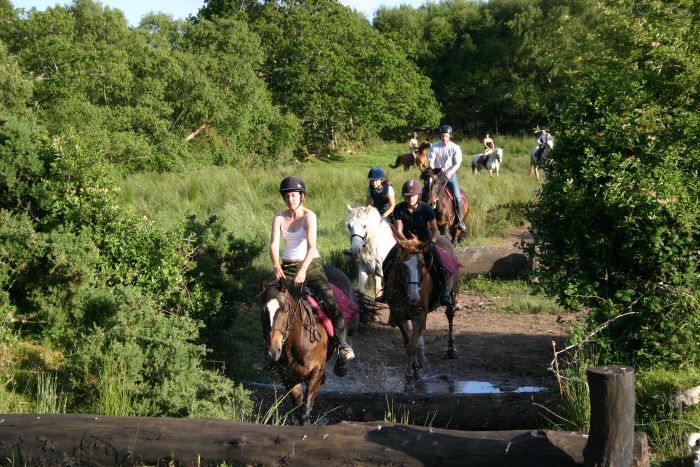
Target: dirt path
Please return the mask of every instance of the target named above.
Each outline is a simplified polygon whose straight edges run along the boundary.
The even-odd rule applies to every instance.
[[[552,373],[548,370],[552,356],[552,340],[561,348],[575,319],[573,315],[558,316],[550,314],[506,314],[495,311],[489,299],[479,295],[461,293],[459,300],[460,307],[454,319],[455,339],[458,352],[458,359],[445,359],[447,347],[447,321],[443,312],[439,310],[429,314],[425,338],[427,366],[423,371],[419,391],[427,393],[479,393],[521,391],[531,387],[544,388],[556,383]],[[329,368],[322,391],[352,393],[379,392],[391,393],[406,391],[404,375],[406,364],[405,352],[399,329],[386,325],[389,311],[385,309],[380,312],[378,323],[364,325],[349,339],[358,357],[350,364],[348,376],[336,377]]]

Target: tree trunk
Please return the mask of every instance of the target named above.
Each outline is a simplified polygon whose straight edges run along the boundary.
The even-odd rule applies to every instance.
[[[10,462],[14,465],[219,465],[226,463],[237,465],[357,465],[361,465],[520,466],[546,465],[567,466],[582,465],[585,437],[583,433],[526,430],[465,432],[380,422],[356,423],[343,422],[337,425],[301,427],[259,425],[217,420],[132,417],[109,417],[89,415],[24,415],[0,415],[0,463]],[[640,443],[646,443],[646,437],[639,437]]]
[[[584,450],[585,463],[586,467],[628,466],[632,465],[634,441],[635,385],[634,371],[631,367],[615,366],[602,366],[586,370],[589,388],[591,412],[589,440]]]

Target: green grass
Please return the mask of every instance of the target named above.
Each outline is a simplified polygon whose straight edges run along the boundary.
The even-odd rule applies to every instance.
[[[121,182],[121,198],[124,203],[165,229],[181,223],[187,213],[193,213],[202,218],[215,214],[221,217],[228,230],[238,238],[267,241],[272,217],[277,212],[285,208],[277,191],[281,178],[293,174],[303,177],[310,192],[305,204],[317,213],[319,220],[319,249],[324,257],[347,246],[348,240],[343,228],[348,203],[353,206],[364,204],[367,172],[371,166],[378,165],[384,168],[398,191],[407,178],[418,178],[418,169],[405,170],[388,168],[398,154],[406,151],[403,144],[376,143],[362,153],[341,155],[334,161],[315,160],[305,163],[291,162],[284,166],[268,168],[253,168],[244,171],[232,168],[209,167],[186,175],[144,173],[130,176]],[[504,137],[496,141],[506,149],[500,178],[490,177],[486,171],[473,176],[470,169],[471,157],[479,151],[480,143],[476,140],[461,141],[465,157],[459,176],[460,184],[470,198],[471,210],[467,220],[468,235],[464,245],[483,245],[503,237],[513,226],[522,224],[524,220],[518,206],[532,199],[539,183],[527,174],[530,139]],[[258,266],[270,263],[265,251]]]
[[[492,278],[484,276],[471,276],[463,279],[462,284],[462,290],[480,294],[487,296],[497,310],[508,314],[527,313],[550,313],[555,314],[566,312],[557,305],[553,300],[543,296],[534,294],[527,280],[515,280]]]

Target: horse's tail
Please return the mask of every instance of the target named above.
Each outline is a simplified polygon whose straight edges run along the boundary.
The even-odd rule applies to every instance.
[[[359,314],[360,316],[360,321],[363,323],[367,323],[374,322],[378,321],[379,311],[380,306],[378,304],[374,299],[367,295],[361,292],[356,290],[355,293],[357,298],[357,302],[360,310]]]
[[[401,165],[401,161],[402,155],[398,155],[396,159],[394,165],[390,165],[390,167],[395,169],[397,168]]]

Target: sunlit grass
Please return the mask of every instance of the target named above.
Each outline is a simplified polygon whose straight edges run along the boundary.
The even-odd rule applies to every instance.
[[[282,166],[241,170],[233,168],[208,167],[189,174],[168,174],[145,173],[130,176],[121,182],[121,195],[123,203],[166,229],[181,223],[187,214],[194,213],[201,219],[215,214],[221,217],[227,229],[235,236],[242,239],[267,241],[271,220],[275,213],[285,208],[277,191],[281,178],[291,174],[302,176],[310,190],[305,204],[317,213],[319,220],[319,248],[323,255],[345,248],[348,242],[343,226],[348,204],[354,206],[364,204],[367,172],[374,164],[383,167],[398,192],[406,179],[419,177],[418,169],[392,169],[388,166],[406,148],[401,144],[375,142],[361,153],[342,154],[334,161],[314,160],[306,163],[292,162]],[[515,226],[524,224],[524,219],[517,207],[532,199],[539,184],[527,174],[530,141],[526,138],[504,137],[496,142],[505,148],[503,169],[499,178],[489,176],[486,171],[473,176],[470,167],[472,155],[480,151],[481,143],[475,139],[460,141],[464,154],[463,165],[459,172],[460,184],[470,198],[471,210],[467,220],[468,234],[463,245],[488,245],[492,238],[502,238]]]
[[[495,309],[507,313],[550,313],[555,314],[565,312],[553,300],[542,295],[534,294],[528,282],[524,280],[512,280],[492,278],[474,275],[466,278],[462,281],[462,290],[485,295],[493,304]]]

